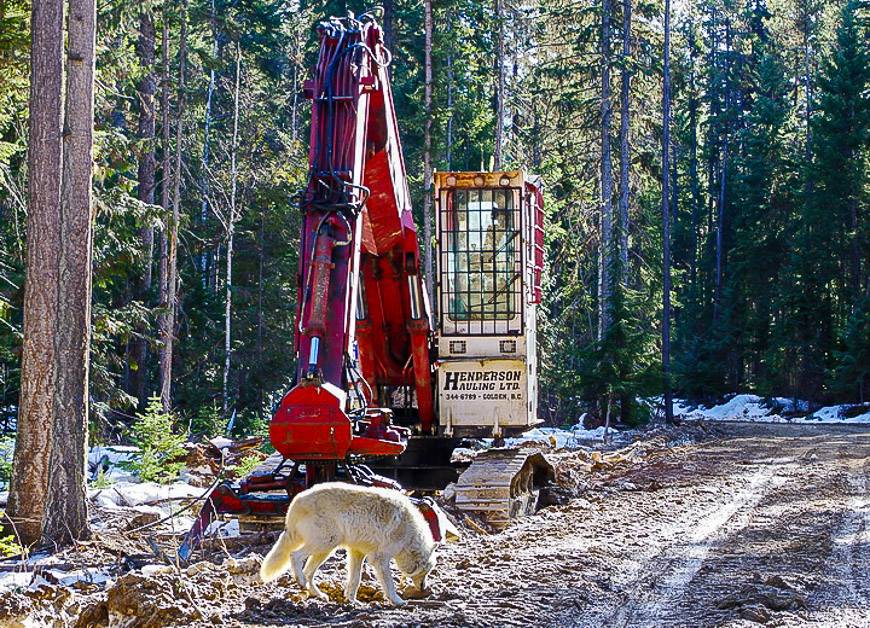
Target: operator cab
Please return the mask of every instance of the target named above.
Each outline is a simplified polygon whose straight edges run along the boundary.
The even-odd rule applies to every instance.
[[[444,172],[435,174],[435,196],[438,254],[436,334],[439,360],[437,400],[440,432],[455,436],[504,436],[519,433],[540,422],[537,418],[536,309],[541,297],[541,274],[543,266],[543,214],[540,178],[518,171],[501,172]]]

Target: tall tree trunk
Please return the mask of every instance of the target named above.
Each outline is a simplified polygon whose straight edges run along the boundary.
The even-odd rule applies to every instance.
[[[856,193],[849,200],[851,241],[850,268],[851,286],[852,292],[851,307],[850,311],[854,312],[861,298],[861,277],[862,273],[860,233],[859,220],[859,198]]]
[[[496,171],[502,168],[504,133],[505,95],[505,31],[504,27],[505,17],[505,7],[504,0],[495,0],[494,8],[496,24],[496,44],[495,67],[496,75],[495,98],[495,120],[494,151],[493,155],[494,167]]]
[[[156,91],[156,84],[153,70],[155,59],[155,27],[150,10],[143,9],[139,16],[139,35],[137,45],[137,52],[143,73],[138,90],[139,106],[138,137],[143,146],[139,159],[137,197],[143,203],[153,205],[155,200],[156,176],[156,165],[154,145],[155,131],[155,121],[154,98]],[[138,331],[139,335],[133,342],[131,358],[135,365],[131,370],[129,392],[138,399],[140,407],[146,402],[146,365],[148,357],[148,344],[146,339],[147,327],[140,327]],[[144,270],[138,288],[138,297],[143,303],[147,303],[153,280],[153,270],[154,229],[150,222],[140,232],[144,254]]]
[[[201,187],[203,191],[200,212],[200,223],[203,228],[207,225],[210,199],[210,177],[209,170],[212,115],[212,108],[214,93],[216,85],[216,74],[214,68],[210,68],[205,111]],[[218,43],[216,8],[215,0],[211,0],[210,11],[210,20],[213,41],[212,48],[212,56],[216,60],[219,52]],[[208,287],[208,246],[204,244],[200,259],[201,282],[204,289]]]
[[[33,0],[31,19],[31,74],[29,110],[27,243],[20,400],[17,426],[18,431],[7,510],[19,537],[25,545],[37,542],[42,537],[44,515],[48,500],[48,484],[54,414],[54,398],[59,386],[59,377],[55,334],[66,314],[57,309],[58,288],[61,281],[60,251],[63,244],[61,211],[63,46],[64,0]]]
[[[808,2],[801,8],[804,12],[802,24],[803,72],[803,79],[805,94],[805,108],[804,112],[805,134],[805,140],[804,151],[806,162],[809,165],[812,155],[812,133],[811,122],[813,107],[812,82],[812,48],[811,39],[813,35],[811,10]],[[811,177],[807,177],[806,184],[808,188],[812,187]]]
[[[394,54],[397,52],[394,48],[395,44],[395,33],[394,10],[394,0],[382,0],[383,14],[383,23],[384,43],[388,50]]]
[[[692,202],[691,213],[691,249],[690,272],[690,284],[692,297],[697,299],[698,233],[701,206],[700,185],[698,171],[698,139],[697,135],[698,113],[698,101],[695,90],[695,48],[694,31],[692,31],[690,46],[692,51],[691,58],[691,72],[689,105],[690,144],[689,169]]]
[[[231,183],[230,206],[229,214],[227,218],[227,239],[225,293],[225,358],[223,378],[223,411],[226,418],[229,408],[229,378],[232,354],[231,336],[232,328],[232,269],[235,225],[238,213],[237,205],[238,172],[237,161],[239,126],[239,105],[241,78],[241,52],[240,43],[236,42],[236,58],[235,75],[232,142],[231,149]]]
[[[61,316],[55,339],[59,378],[54,403],[54,420],[49,478],[48,501],[44,518],[44,538],[48,543],[63,544],[89,536],[86,480],[87,462],[89,365],[91,315],[91,278],[93,218],[92,194],[96,15],[96,0],[69,0],[68,18],[65,117],[63,147],[63,175],[61,197],[62,238],[57,308]]]
[[[423,183],[424,257],[426,280],[426,286],[430,303],[434,303],[434,287],[432,245],[432,177],[432,123],[433,119],[432,90],[433,77],[432,70],[432,5],[431,0],[424,0],[425,59],[424,107],[426,115],[424,129],[424,166]]]
[[[613,261],[613,190],[610,133],[612,122],[611,89],[610,74],[611,70],[610,43],[611,0],[603,0],[602,7],[601,49],[602,65],[601,94],[600,108],[601,112],[601,153],[600,176],[601,180],[600,217],[600,238],[598,292],[599,308],[598,337],[599,341],[604,340],[610,328],[612,315],[612,297],[613,283],[612,279]]]
[[[302,38],[298,24],[294,24],[294,33],[298,34],[291,44],[293,69],[292,88],[291,131],[291,137],[294,143],[299,139],[299,100],[300,94],[299,85],[300,65],[304,62],[300,57],[300,51],[303,47],[300,42]]]
[[[629,179],[631,154],[630,137],[630,93],[631,71],[629,66],[631,62],[631,20],[632,11],[631,0],[623,0],[622,58],[620,106],[621,123],[619,136],[620,142],[620,195],[618,200],[619,214],[620,260],[621,283],[627,286],[629,274],[629,227],[630,183]]]
[[[175,315],[177,307],[177,245],[180,216],[182,165],[183,118],[185,106],[185,83],[187,40],[187,0],[182,4],[181,33],[179,48],[179,68],[178,99],[176,117],[175,161],[173,171],[172,214],[164,234],[165,270],[162,289],[165,299],[162,304],[163,311],[160,322],[160,333],[162,344],[160,359],[161,400],[165,411],[171,409],[172,402],[171,391],[173,350],[175,327]],[[168,185],[168,178],[164,177],[164,185]],[[168,41],[168,33],[164,30],[164,36]],[[168,203],[168,194],[164,194],[164,198]],[[164,57],[164,62],[168,64],[168,59]]]
[[[670,0],[665,0],[664,17],[663,83],[663,130],[661,155],[662,159],[662,213],[663,247],[663,291],[662,334],[662,361],[664,388],[665,419],[669,423],[673,421],[673,403],[670,376],[670,339],[671,295],[670,210],[669,206],[670,152],[671,81],[670,74]]]
[[[725,27],[726,31],[725,57],[724,112],[725,118],[721,159],[720,164],[720,176],[717,207],[716,230],[716,278],[714,304],[714,321],[718,321],[722,307],[722,299],[725,246],[724,238],[729,152],[729,136],[730,132],[728,120],[730,113],[730,63],[731,37],[730,22],[726,19]]]
[[[159,294],[158,338],[160,345],[158,353],[160,396],[164,409],[169,409],[171,404],[171,343],[166,330],[169,299],[168,281],[169,237],[169,230],[166,224],[171,208],[171,183],[172,179],[171,164],[170,92],[169,30],[170,10],[169,0],[164,0],[162,13],[161,90],[161,133],[162,137],[161,178],[161,204],[163,208],[164,224],[160,237]]]
[[[446,152],[447,170],[449,171],[453,169],[452,155],[454,139],[454,76],[453,59],[454,55],[453,36],[453,17],[451,13],[448,13],[448,28],[447,26],[448,38],[447,69],[447,104],[448,112],[446,146]]]
[[[265,226],[265,221],[264,216],[261,212],[260,219],[260,226],[258,236],[258,279],[257,326],[257,366],[263,365],[264,327],[264,313],[263,309],[264,293],[264,270]],[[265,408],[263,380],[262,376],[258,376],[257,380],[258,394],[258,413],[263,412]]]

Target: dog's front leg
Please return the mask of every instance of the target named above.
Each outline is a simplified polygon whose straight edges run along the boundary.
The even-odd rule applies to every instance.
[[[390,569],[390,557],[380,554],[372,556],[372,565],[380,585],[387,599],[395,606],[401,606],[407,604],[397,593]]]
[[[363,553],[356,550],[348,549],[347,556],[347,566],[348,576],[345,591],[345,597],[351,605],[355,604],[360,583],[362,567],[366,556]]]

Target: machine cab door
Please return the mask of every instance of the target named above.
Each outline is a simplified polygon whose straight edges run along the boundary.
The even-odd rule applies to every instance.
[[[437,331],[439,356],[438,377],[439,423],[444,432],[456,435],[519,432],[538,422],[536,417],[535,284],[539,285],[540,275],[536,270],[539,255],[535,247],[540,218],[538,187],[522,172],[448,172],[436,174],[435,188],[437,213],[438,257]]]

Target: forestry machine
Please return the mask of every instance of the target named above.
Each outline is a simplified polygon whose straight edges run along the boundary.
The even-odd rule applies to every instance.
[[[313,78],[304,84],[304,94],[312,102],[308,184],[299,201],[302,214],[296,326],[296,383],[281,401],[271,421],[269,435],[276,452],[259,470],[239,483],[219,485],[209,497],[181,552],[186,559],[215,515],[237,515],[246,524],[280,520],[294,495],[315,483],[337,479],[364,484],[430,492],[455,482],[457,508],[479,512],[497,526],[536,507],[537,489],[554,474],[540,453],[502,447],[479,454],[471,465],[451,462],[452,451],[468,436],[501,438],[519,433],[537,423],[536,305],[540,300],[544,250],[542,195],[539,180],[520,172],[437,172],[434,184],[437,240],[437,326],[427,297],[388,70],[391,57],[372,14],[330,19],[319,26],[320,47]],[[437,515],[427,500],[418,503],[439,541]]]

